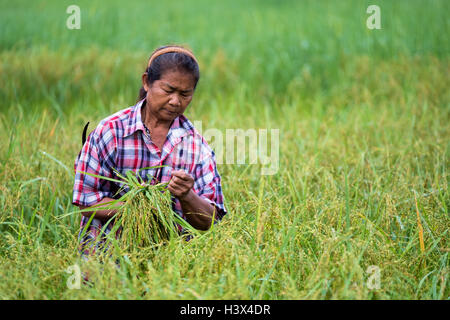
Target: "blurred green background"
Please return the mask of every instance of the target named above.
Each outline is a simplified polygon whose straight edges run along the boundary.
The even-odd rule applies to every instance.
[[[82,99],[86,103],[124,98],[128,101],[136,96],[140,83],[140,75],[151,52],[159,46],[169,43],[187,44],[198,55],[201,65],[202,78],[199,95],[225,96],[241,91],[247,92],[254,101],[270,101],[273,107],[292,98],[293,94],[307,98],[318,94],[327,96],[335,90],[346,90],[346,67],[356,64],[354,60],[367,59],[361,62],[373,74],[382,61],[419,57],[449,58],[449,23],[448,14],[450,7],[449,1],[376,1],[381,9],[381,30],[369,30],[366,26],[368,1],[263,1],[186,2],[172,1],[128,1],[126,5],[119,1],[17,1],[1,1],[0,38],[1,61],[0,95],[2,111],[15,105],[27,103],[27,109],[39,103],[48,103],[60,114]],[[66,8],[72,4],[79,5],[81,12],[81,30],[69,30],[66,26],[67,15]],[[363,75],[358,80],[368,84],[369,79]],[[377,81],[385,81],[388,74]]]

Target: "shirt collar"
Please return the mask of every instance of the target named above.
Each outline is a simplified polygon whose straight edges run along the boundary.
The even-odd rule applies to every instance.
[[[135,132],[142,129],[143,133],[145,129],[142,121],[141,114],[141,108],[143,104],[144,100],[145,99],[141,100],[135,105],[131,107],[130,115],[129,116],[128,121],[124,130],[124,137],[131,135]]]

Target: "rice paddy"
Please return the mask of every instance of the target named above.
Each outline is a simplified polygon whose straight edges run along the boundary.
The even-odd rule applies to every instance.
[[[422,1],[298,1],[152,2],[131,1],[76,1],[81,11],[81,30],[69,30],[66,26],[68,1],[0,1],[0,205],[0,299],[450,299],[449,266],[449,198],[448,181],[450,126],[449,2],[444,0]],[[130,195],[128,223],[139,227],[126,228],[116,259],[81,259],[78,250],[81,213],[71,204],[74,174],[73,165],[81,146],[81,135],[86,121],[95,124],[106,117],[137,102],[141,74],[153,49],[167,43],[187,44],[199,59],[201,76],[194,97],[185,114],[192,121],[201,121],[204,130],[214,129],[225,134],[227,129],[279,129],[279,160],[277,173],[262,176],[260,164],[223,163],[219,166],[228,214],[209,230],[195,235],[189,242],[182,236],[172,237],[170,229],[159,230],[152,220],[132,213],[166,213],[137,200],[150,197],[163,208],[168,206],[168,194],[137,184]],[[373,3],[381,8],[381,30],[368,30],[366,8]],[[69,286],[75,265],[88,274],[92,285]],[[132,255],[141,246],[150,248],[164,239],[164,245]],[[147,232],[150,227],[161,231],[155,240]]]

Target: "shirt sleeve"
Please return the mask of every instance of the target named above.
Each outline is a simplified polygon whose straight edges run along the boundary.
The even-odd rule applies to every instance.
[[[227,211],[224,205],[224,196],[222,190],[221,182],[221,178],[219,174],[217,169],[215,157],[214,152],[212,152],[212,155],[204,160],[196,166],[195,174],[196,178],[194,184],[194,191],[200,196],[206,200],[210,203],[215,206],[217,219],[221,220],[226,213],[227,215]]]
[[[111,183],[107,180],[92,176],[84,173],[84,172],[100,176],[110,177],[114,176],[110,165],[108,164],[109,160],[107,150],[108,146],[103,139],[99,138],[95,131],[92,131],[82,148],[75,162],[75,180],[73,190],[73,199],[72,203],[79,206],[91,206],[100,201],[106,197],[113,197],[112,188]]]

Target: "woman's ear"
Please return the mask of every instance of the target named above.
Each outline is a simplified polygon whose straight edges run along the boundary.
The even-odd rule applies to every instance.
[[[149,87],[147,79],[147,74],[146,72],[142,74],[142,85],[145,91],[148,92]]]

